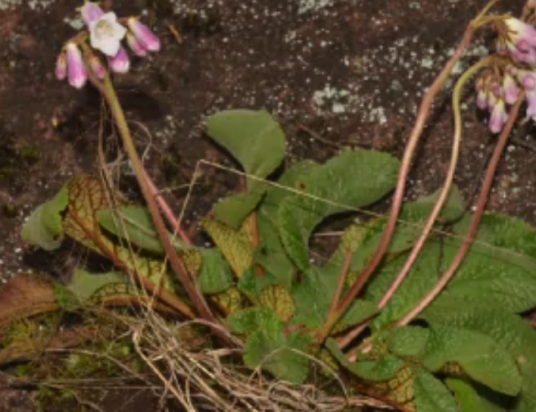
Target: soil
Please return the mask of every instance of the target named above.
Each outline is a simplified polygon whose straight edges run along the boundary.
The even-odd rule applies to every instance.
[[[116,77],[115,82],[132,124],[140,150],[145,150],[147,167],[159,187],[169,189],[169,199],[178,211],[197,164],[202,159],[232,167],[237,166],[203,135],[205,117],[220,110],[232,108],[266,109],[279,119],[288,137],[288,164],[307,158],[323,161],[346,147],[377,149],[401,156],[421,96],[457,44],[467,23],[488,0],[372,0],[185,0],[179,1],[117,0],[112,3],[118,15],[143,14],[145,20],[153,23],[162,39],[164,51],[149,58],[134,60],[130,73]],[[62,260],[29,250],[20,240],[20,226],[35,207],[55,194],[70,175],[97,172],[97,139],[102,111],[99,96],[90,86],[78,91],[53,77],[56,57],[64,41],[76,33],[77,14],[73,0],[13,1],[0,0],[0,155],[0,281],[4,283],[18,271],[45,270],[62,276],[68,265]],[[525,127],[517,132],[517,139],[508,146],[487,208],[491,210],[511,214],[536,224],[536,146],[530,130]],[[450,155],[452,124],[448,89],[438,100],[410,178],[408,199],[440,187]],[[475,110],[475,95],[469,90],[464,101],[465,130],[462,153],[456,181],[469,205],[495,139],[484,126],[485,118]],[[239,186],[238,176],[202,164],[202,175],[188,205],[185,226],[192,233],[197,233],[196,220],[207,213],[214,201]],[[457,68],[457,74],[485,52],[486,35],[469,50],[465,65]],[[0,396],[0,411],[29,411],[33,408],[16,401],[17,409],[10,403],[16,393]],[[508,10],[516,12],[522,8],[523,0],[508,1]],[[140,405],[129,410],[154,410]],[[114,137],[107,140],[113,155]],[[123,161],[121,166],[128,176],[128,165]],[[181,37],[175,37],[169,27],[176,29]],[[140,123],[150,131],[150,136],[143,132]],[[108,410],[120,410],[118,403]]]

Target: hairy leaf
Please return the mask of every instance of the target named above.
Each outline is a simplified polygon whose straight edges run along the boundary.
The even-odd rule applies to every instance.
[[[235,275],[240,279],[243,275],[253,263],[253,249],[248,232],[248,228],[246,224],[239,231],[235,230],[224,224],[216,220],[210,220],[208,219],[203,221],[203,226],[218,247],[225,259],[229,264]]]
[[[328,216],[365,206],[377,201],[387,194],[394,186],[398,169],[398,161],[387,154],[371,151],[357,151],[344,153],[330,160],[325,164],[311,169],[302,182],[302,190],[309,195],[295,195],[286,197],[278,212],[278,225],[283,243],[288,253],[298,267],[302,270],[306,270],[310,267],[308,249],[309,239],[314,228]]]
[[[266,323],[262,324],[260,329],[250,335],[245,345],[244,352],[244,361],[247,366],[253,369],[259,367],[269,372],[278,378],[292,383],[299,384],[303,383],[307,376],[309,368],[309,360],[306,354],[310,351],[311,338],[296,332],[285,333],[282,323],[279,319],[269,319]]]
[[[26,242],[33,245],[38,246],[45,250],[50,251],[54,250],[60,247],[64,237],[64,231],[62,221],[62,214],[66,209],[68,202],[68,195],[67,191],[64,187],[54,198],[39,206],[30,216],[27,222],[23,225],[22,232],[22,239]]]
[[[229,266],[218,249],[207,249],[201,251],[202,259],[202,264],[199,276],[199,284],[202,292],[206,294],[215,294],[223,292],[233,284],[233,275]]]
[[[451,393],[442,382],[426,371],[421,370],[417,370],[415,378],[414,387],[415,401],[418,412],[460,412],[460,409]]]
[[[386,342],[389,351],[399,357],[412,357],[419,358],[425,352],[429,337],[429,330],[421,327],[407,326],[406,327],[396,328],[389,332]]]
[[[257,206],[260,202],[263,196],[263,190],[256,190],[251,192],[242,193],[224,198],[220,202],[215,205],[213,209],[215,217],[220,221],[234,229],[239,229],[245,219]]]
[[[259,295],[259,305],[262,307],[269,308],[281,318],[285,323],[295,315],[295,305],[294,298],[287,289],[279,285],[272,285],[263,289]]]
[[[376,356],[376,359],[359,359],[355,362],[350,362],[338,347],[335,341],[329,338],[325,346],[341,365],[355,375],[368,381],[376,382],[387,381],[395,377],[403,366],[403,361],[387,353]]]
[[[446,327],[433,327],[423,360],[423,364],[431,371],[437,371],[448,362],[457,362],[471,378],[499,392],[515,397],[521,390],[522,378],[513,357],[503,348],[496,344],[492,338],[481,333],[468,330]]]
[[[456,378],[449,378],[445,381],[448,387],[454,394],[456,400],[462,412],[505,412],[505,409],[493,403],[479,394],[475,387],[468,382],[464,380]]]
[[[251,307],[235,312],[226,318],[226,323],[230,331],[237,334],[248,335],[261,329],[266,325],[277,325],[282,328],[284,324],[280,317],[269,308],[255,307]]]

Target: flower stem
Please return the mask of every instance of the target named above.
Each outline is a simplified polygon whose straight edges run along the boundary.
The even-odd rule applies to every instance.
[[[493,182],[496,170],[509,137],[524,99],[524,92],[518,98],[517,102],[509,114],[509,118],[500,135],[485,176],[481,192],[477,201],[476,209],[471,221],[468,231],[456,255],[450,265],[430,292],[412,309],[401,319],[397,322],[396,326],[403,326],[408,324],[426,308],[439,294],[449,282],[459,267],[469,250],[476,234]]]
[[[125,116],[109,75],[105,75],[104,82],[100,81],[93,76],[90,76],[90,80],[95,87],[101,92],[109,106],[118,129],[123,141],[124,148],[130,160],[143,196],[146,202],[158,235],[164,249],[169,260],[171,267],[178,277],[181,284],[184,288],[189,298],[201,317],[209,323],[217,323],[202,295],[196,288],[190,277],[189,273],[177,255],[169,238],[164,222],[145,176],[143,165],[135,147]]]

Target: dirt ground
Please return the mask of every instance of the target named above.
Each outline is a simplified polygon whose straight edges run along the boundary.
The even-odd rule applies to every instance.
[[[178,211],[198,160],[204,159],[230,166],[236,166],[202,135],[205,116],[226,108],[265,108],[281,121],[288,137],[288,163],[307,158],[323,161],[345,147],[373,148],[401,156],[421,96],[460,39],[465,26],[487,0],[165,0],[115,0],[114,9],[120,15],[143,13],[145,20],[153,23],[163,41],[163,51],[147,59],[134,61],[131,72],[115,79],[141,150],[146,150],[146,162],[159,187],[171,189],[169,198]],[[61,276],[69,264],[26,249],[19,236],[20,227],[31,210],[54,194],[71,174],[97,171],[97,139],[101,116],[100,97],[89,86],[79,92],[54,78],[54,65],[58,51],[79,24],[73,0],[0,0],[0,228],[0,282],[5,282],[18,271],[37,270],[44,265]],[[536,224],[536,143],[527,127],[517,134],[517,140],[508,146],[488,207],[492,210],[512,214]],[[440,186],[449,159],[452,128],[448,91],[444,93],[436,105],[412,174],[409,197],[430,192]],[[465,127],[462,155],[456,181],[469,203],[494,141],[483,124],[485,118],[476,112],[474,94],[468,91],[464,105]],[[207,213],[212,203],[238,185],[237,176],[203,165],[203,175],[187,208],[186,227],[196,233],[195,219]],[[13,392],[3,395],[0,388],[0,411],[29,411]],[[484,35],[470,50],[464,64],[456,68],[456,74],[486,52]],[[124,399],[112,410],[152,410],[134,408]],[[522,0],[504,2],[514,13],[521,9]],[[168,26],[176,27],[182,39],[174,38]],[[150,137],[141,130],[140,123],[150,131]],[[107,142],[113,153],[113,139]]]

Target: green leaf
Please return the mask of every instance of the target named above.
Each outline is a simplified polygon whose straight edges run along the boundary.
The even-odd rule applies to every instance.
[[[246,217],[257,207],[263,196],[262,191],[251,191],[253,192],[242,193],[225,198],[214,206],[213,211],[216,218],[222,222],[235,229],[241,228],[240,227]]]
[[[218,249],[207,249],[201,250],[202,260],[202,264],[199,275],[199,283],[201,290],[204,294],[215,294],[223,292],[232,285],[234,280],[232,271],[227,263]]]
[[[230,331],[237,334],[248,335],[259,330],[267,325],[273,325],[273,327],[277,329],[283,326],[283,322],[273,311],[268,308],[258,307],[251,307],[235,312],[226,318],[226,323]]]
[[[378,330],[407,313],[418,301],[424,297],[435,284],[438,278],[439,261],[441,254],[441,250],[439,245],[432,243],[424,247],[408,275],[396,293],[386,306],[378,317],[373,321],[372,326],[374,330]],[[365,293],[365,298],[374,302],[378,302],[383,296],[394,280],[406,260],[407,256],[403,254],[392,260],[386,265],[381,268],[371,281]]]
[[[339,363],[346,369],[358,377],[375,382],[379,382],[386,381],[393,378],[400,371],[404,364],[403,361],[389,354],[384,354],[379,356],[378,359],[368,360],[359,360],[355,362],[350,362],[338,347],[335,340],[330,338],[326,342],[326,347]]]
[[[513,357],[503,348],[498,345],[488,336],[474,331],[445,327],[432,327],[427,347],[426,354],[422,360],[423,364],[430,370],[436,372],[449,362],[454,362],[460,365],[465,372],[474,380],[483,384],[498,392],[515,397],[521,391],[522,378]]]
[[[523,222],[513,218],[487,215],[483,219],[478,232],[476,243],[472,245],[471,251],[461,265],[454,279],[449,283],[448,290],[451,295],[456,296],[464,300],[476,302],[514,313],[524,312],[536,306],[536,234],[532,228]],[[444,262],[450,262],[456,253],[461,241],[457,239],[447,239],[444,251]],[[456,228],[456,233],[462,233],[468,222],[464,219]]]
[[[253,262],[254,253],[248,232],[248,229],[245,224],[240,230],[236,230],[217,220],[206,219],[202,222],[204,227],[230,266],[236,276],[240,279],[251,266]]]
[[[283,323],[279,318],[269,317],[261,323],[259,329],[251,334],[246,342],[244,349],[244,363],[250,368],[254,369],[260,367],[282,380],[297,384],[303,383],[307,376],[309,368],[309,360],[306,354],[310,351],[311,338],[296,332],[285,333]]]
[[[259,305],[270,309],[279,316],[282,320],[286,322],[294,316],[295,312],[295,305],[294,298],[287,289],[279,285],[271,285],[262,290],[259,295]]]
[[[68,202],[68,192],[66,188],[62,188],[54,198],[39,206],[30,216],[27,222],[23,225],[22,232],[22,239],[26,242],[35,246],[38,246],[45,250],[50,251],[59,248],[63,240],[64,234],[64,230],[62,220],[62,214],[66,209]]]
[[[388,333],[386,342],[389,351],[395,355],[401,357],[420,357],[425,351],[430,334],[429,330],[421,327],[409,326],[396,328]]]
[[[485,306],[479,306],[465,300],[457,299],[444,295],[439,298],[428,308],[424,311],[421,317],[431,324],[471,330],[488,336],[500,346],[511,354],[515,359],[523,377],[523,387],[514,412],[530,412],[536,410],[536,351],[536,331],[526,322],[517,316]]]
[[[298,267],[302,270],[306,270],[310,267],[308,248],[309,239],[315,227],[328,216],[358,208],[368,205],[377,201],[387,194],[395,185],[399,162],[388,154],[371,151],[346,152],[330,160],[325,164],[311,169],[302,182],[302,190],[309,195],[295,195],[286,197],[278,211],[278,225],[283,243],[288,253]]]
[[[418,412],[461,412],[454,398],[450,392],[442,382],[429,373],[422,370],[416,370],[414,385],[415,400]]]
[[[285,153],[285,137],[281,128],[271,115],[265,111],[237,110],[230,110],[218,113],[208,118],[208,135],[227,150],[240,163],[247,174],[263,179],[272,173],[282,163]],[[262,181],[247,177],[248,191],[225,199],[216,206],[214,212],[217,219],[233,228],[239,228],[246,217],[256,208],[267,188]]]
[[[341,318],[338,324],[334,327],[333,334],[338,333],[351,327],[359,324],[375,315],[378,311],[377,305],[375,303],[361,299],[356,299],[351,305],[345,314]]]
[[[464,380],[456,378],[448,378],[446,381],[447,386],[454,394],[456,400],[462,412],[505,412],[505,409],[493,403],[478,393],[474,386]]]
[[[230,152],[233,157],[240,162],[246,173],[262,178],[268,177],[282,162],[285,154],[285,136],[280,126],[267,111],[236,110],[229,110],[214,114],[207,119],[208,128],[207,132],[210,137]],[[250,189],[258,183],[254,180],[248,179],[248,185]]]
[[[157,233],[151,216],[147,208],[132,205],[120,206],[114,209],[107,209],[98,211],[97,218],[100,226],[110,233],[125,241],[133,244],[144,250],[161,255],[165,254]],[[172,243],[177,250],[184,250],[188,247],[182,242],[170,233],[168,235]]]
[[[66,288],[82,303],[86,302],[92,298],[95,294],[105,287],[115,284],[124,284],[128,282],[124,274],[117,272],[110,272],[102,274],[93,274],[80,269],[76,269],[71,280]]]
[[[441,189],[440,189],[430,195],[418,197],[418,199],[405,205],[404,206],[400,218],[401,220],[418,221],[423,221],[427,219],[431,212],[439,196]],[[445,223],[453,221],[460,218],[464,212],[464,200],[457,186],[453,185],[450,190],[449,194],[438,218],[440,223]]]

